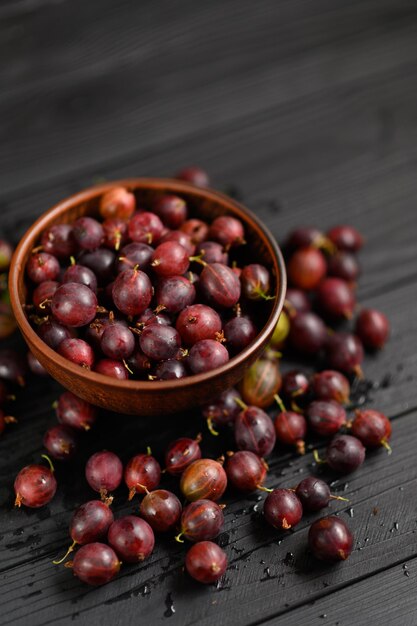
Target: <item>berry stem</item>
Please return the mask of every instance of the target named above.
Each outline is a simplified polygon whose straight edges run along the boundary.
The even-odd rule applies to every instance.
[[[248,405],[243,402],[244,401],[240,399],[242,398],[236,397],[235,396],[234,400],[239,407],[243,409],[241,410],[246,410],[248,407]]]
[[[278,394],[276,394],[275,393],[274,398],[278,405],[281,411],[282,412],[286,412],[286,409],[284,404],[282,400]]]
[[[128,372],[132,375],[135,373],[130,369],[130,368],[127,363],[125,359],[122,360],[124,366]]]
[[[54,565],[58,565],[64,562],[70,553],[73,552],[74,549],[78,542],[74,541],[73,542],[69,547],[67,551],[64,556],[60,559],[59,560],[55,560],[52,562]]]
[[[44,458],[48,463],[50,467],[51,472],[54,473],[55,470],[53,464],[51,460],[48,455],[43,454],[42,453],[41,458]]]
[[[392,454],[392,449],[388,442],[385,438],[383,438],[380,443],[387,451],[389,455]]]
[[[327,463],[326,462],[325,460],[320,458],[318,451],[315,449],[314,451],[313,449],[313,454],[315,462],[319,465]]]
[[[219,434],[219,432],[215,430],[212,418],[210,417],[208,417],[206,421],[209,432],[214,436],[218,436]]]

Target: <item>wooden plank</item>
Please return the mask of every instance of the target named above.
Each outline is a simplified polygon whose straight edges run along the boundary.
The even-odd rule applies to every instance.
[[[371,76],[381,74],[388,83],[398,74],[402,64],[416,62],[415,48],[412,44],[416,36],[417,23],[408,15],[395,23],[392,31],[383,26],[369,31],[347,31],[337,47],[318,46],[308,55],[299,54],[288,59],[275,52],[274,22],[267,13],[258,12],[273,28],[266,33],[261,47],[245,46],[246,53],[241,54],[242,33],[238,31],[234,37],[226,37],[227,30],[223,31],[220,40],[210,38],[212,32],[208,28],[206,46],[202,46],[200,29],[192,30],[193,36],[188,43],[175,42],[162,59],[158,56],[136,63],[77,77],[74,83],[59,83],[23,87],[23,92],[2,100],[0,112],[5,128],[0,154],[3,193],[49,178],[73,171],[76,162],[78,171],[97,165],[98,159],[104,164],[111,159],[133,155],[205,129],[211,132],[223,132],[222,125],[235,121],[243,126],[248,115],[258,115],[262,120],[267,109],[281,105],[294,109],[294,102],[311,97],[321,91],[329,90],[325,97],[309,103],[312,108],[324,105],[345,84],[345,93],[340,93],[343,99],[352,97],[352,84],[357,82],[371,90],[373,83]],[[410,78],[401,90],[387,88],[379,107],[391,108],[393,100],[402,96],[404,106],[411,105],[414,69],[410,67]],[[354,13],[341,18],[340,27],[348,23],[356,30],[361,20]],[[257,30],[245,13],[243,22],[251,32],[264,32]],[[279,131],[274,122],[269,131],[280,141]],[[293,40],[305,40],[302,32],[294,33]],[[279,109],[273,113],[276,120],[286,114]],[[216,50],[216,57],[212,54],[207,62],[208,50]],[[299,122],[306,116],[304,108]],[[219,27],[216,22],[215,38]],[[331,28],[322,31],[333,32]]]
[[[174,6],[164,2],[140,3],[123,0],[114,5],[110,0],[90,0],[89,4],[78,0],[71,2],[48,0],[31,0],[18,2],[3,2],[0,8],[0,19],[3,23],[0,45],[0,77],[7,80],[6,93],[24,89],[34,83],[74,82],[74,77],[101,71],[159,57],[160,63],[167,53],[178,55],[184,60],[191,45],[204,59],[205,68],[209,63],[217,63],[227,48],[229,55],[250,62],[254,60],[254,50],[257,56],[268,53],[269,60],[306,52],[310,48],[329,43],[366,31],[374,32],[383,28],[392,29],[416,17],[415,6],[410,0],[403,0],[393,7],[391,0],[340,1],[336,10],[331,0],[281,0],[279,5],[271,0],[259,1],[255,10],[249,1],[230,0],[226,4],[215,0],[198,8],[189,0],[180,0]],[[182,71],[195,63],[195,59],[188,59],[187,65],[181,67]],[[260,49],[258,33],[262,33],[264,50]],[[113,37],[116,31],[124,36]],[[217,19],[221,10],[222,20]],[[294,38],[294,31],[300,36]],[[245,46],[238,45],[244,40]]]
[[[306,553],[306,535],[308,523],[317,516],[307,516],[293,532],[284,535],[268,530],[253,507],[259,505],[255,497],[227,499],[226,526],[220,540],[228,552],[231,565],[221,586],[201,589],[180,572],[185,547],[175,546],[168,540],[159,543],[152,559],[142,567],[126,567],[118,580],[100,590],[89,590],[72,578],[67,570],[54,567],[50,561],[55,555],[56,543],[48,541],[49,528],[59,520],[54,520],[54,510],[62,496],[52,508],[51,517],[43,521],[43,533],[34,538],[27,527],[16,541],[27,542],[26,549],[31,549],[30,560],[3,572],[2,623],[22,624],[30,612],[33,625],[68,619],[76,613],[79,624],[104,617],[107,623],[128,623],[139,610],[141,617],[156,624],[163,621],[166,608],[164,602],[170,593],[177,611],[171,620],[174,624],[190,624],[198,620],[209,625],[215,618],[222,624],[242,623],[249,624],[287,610],[290,604],[317,599],[336,589],[390,565],[415,558],[415,506],[413,496],[417,483],[417,468],[414,462],[414,439],[416,412],[395,421],[393,444],[394,451],[391,457],[380,451],[370,456],[362,470],[334,485],[334,489],[350,499],[349,505],[334,503],[331,508],[333,512],[338,511],[351,526],[356,536],[355,550],[349,560],[337,567],[329,567],[315,563]],[[288,461],[272,465],[269,485],[292,485],[310,470],[311,454],[303,458],[296,458],[288,467]],[[18,517],[33,517],[32,513],[13,512],[9,517],[19,529]],[[65,530],[61,527],[62,544],[66,541]]]
[[[280,614],[279,619],[275,617],[267,624],[274,624],[279,623],[280,626],[321,626],[328,624],[343,626],[349,626],[353,623],[358,626],[366,626],[377,622],[381,626],[391,626],[395,625],[414,626],[417,620],[417,603],[414,592],[417,576],[417,559],[412,559],[404,563],[399,563],[382,572],[357,583],[353,587],[349,586],[325,597],[293,611],[289,610],[288,615]]]
[[[392,89],[371,84],[348,97],[344,90],[325,104],[317,102],[314,111],[306,101],[305,108],[282,111],[279,122],[274,121],[276,112],[262,120],[254,120],[244,128],[237,124],[229,128],[227,133],[203,134],[146,154],[139,159],[95,170],[95,174],[80,175],[77,179],[55,185],[44,182],[40,190],[14,200],[4,199],[2,206],[2,231],[14,238],[20,237],[32,219],[59,199],[88,185],[101,176],[112,178],[141,174],[168,174],[183,164],[199,160],[200,146],[204,144],[204,163],[213,174],[214,184],[224,187],[243,181],[243,200],[266,221],[280,242],[290,228],[302,223],[314,223],[324,228],[347,218],[363,231],[367,239],[367,255],[363,262],[366,270],[360,284],[360,294],[384,289],[387,284],[393,286],[416,275],[414,236],[417,226],[417,217],[414,207],[417,185],[415,176],[416,158],[416,127],[411,108],[415,96],[408,73],[398,78]],[[387,106],[394,124],[390,139],[386,141],[386,121],[377,113],[383,105]],[[269,200],[278,200],[281,206],[278,212],[270,208]],[[383,241],[389,241],[389,263],[386,258]],[[391,91],[395,94],[395,103],[386,101]],[[258,155],[258,146],[262,146],[262,160]],[[275,124],[275,131],[271,133],[271,124]]]

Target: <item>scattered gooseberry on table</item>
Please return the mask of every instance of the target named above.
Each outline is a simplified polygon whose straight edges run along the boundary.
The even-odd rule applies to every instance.
[[[275,528],[282,530],[288,530],[298,524],[302,518],[303,512],[302,505],[297,495],[290,489],[276,489],[269,493],[265,500],[263,510],[266,521]]]
[[[109,546],[103,543],[98,542],[94,542],[82,546],[76,553],[72,563],[67,563],[67,566],[71,565],[74,575],[86,584],[93,586],[99,586],[108,583],[118,574],[121,564],[114,550]]]
[[[242,450],[234,453],[230,452],[226,453],[228,457],[225,468],[229,485],[239,491],[248,493],[263,488],[263,483],[266,477],[268,467],[265,461],[251,451]]]
[[[206,458],[196,460],[188,466],[182,474],[180,484],[181,491],[187,500],[192,501],[207,499],[217,501],[221,498],[226,489],[227,483],[227,477],[224,469],[220,462]]]
[[[316,303],[318,308],[324,317],[332,320],[351,319],[356,305],[356,298],[353,290],[349,284],[343,279],[335,277],[330,277],[324,279],[317,288],[316,293]]]
[[[50,456],[54,459],[60,461],[66,461],[72,459],[76,454],[78,446],[78,439],[76,431],[68,425],[59,424],[48,429],[45,433],[43,439],[43,444]]]
[[[254,406],[248,406],[241,401],[242,409],[236,418],[234,426],[236,446],[240,450],[248,450],[256,454],[261,457],[266,457],[271,453],[275,445],[276,437],[274,425],[269,415],[259,408]]]
[[[336,247],[339,250],[350,252],[357,252],[363,245],[364,241],[362,235],[354,227],[347,225],[342,225],[334,227],[327,232],[327,236]]]
[[[153,550],[155,542],[154,532],[149,524],[145,520],[133,515],[129,515],[113,521],[108,531],[108,542],[122,562],[133,563],[141,562],[150,556]]]
[[[186,437],[177,439],[169,444],[165,454],[165,467],[167,472],[172,475],[177,476],[181,475],[188,466],[195,461],[201,458],[202,455],[200,445],[202,438],[200,434],[194,439]]]
[[[345,560],[350,556],[353,546],[353,536],[347,524],[341,518],[334,516],[330,516],[316,521],[310,526],[308,537],[308,546],[312,553],[317,559],[328,562],[335,562]]]
[[[280,412],[274,417],[274,425],[277,441],[286,445],[294,446],[299,454],[305,454],[305,442],[304,440],[307,433],[307,422],[304,416],[300,413],[286,409],[278,395],[277,397],[278,404],[280,408]]]
[[[303,290],[294,288],[288,288],[286,292],[285,301],[284,305],[287,312],[291,318],[295,313],[303,313],[307,312],[311,310],[311,303],[307,294]]]
[[[86,401],[78,397],[70,391],[66,391],[60,395],[55,407],[57,418],[60,423],[79,430],[84,430],[88,431],[95,424],[97,417],[97,408]]]
[[[335,435],[346,423],[346,411],[339,403],[333,400],[315,400],[308,405],[306,412],[306,416],[308,424],[312,431],[321,436],[325,437]]]
[[[56,492],[57,484],[52,463],[46,455],[41,456],[47,460],[49,466],[34,464],[26,466],[20,470],[14,482],[15,500],[15,506],[20,507],[23,505],[30,508],[39,508],[49,503],[53,498]]]
[[[162,489],[158,489],[149,492],[144,497],[141,502],[139,511],[142,518],[150,525],[154,532],[166,532],[173,529],[177,526],[181,516],[182,510],[182,506],[179,500],[175,494],[169,491]]]
[[[392,428],[391,423],[387,416],[378,411],[370,409],[365,410],[356,410],[354,419],[351,424],[351,431],[352,435],[359,439],[365,447],[371,447],[371,448],[383,446],[390,452],[392,451],[388,442],[391,436]]]
[[[387,341],[389,333],[389,323],[387,317],[381,312],[375,309],[362,309],[358,316],[356,323],[355,332],[361,340],[365,347],[371,350],[381,349]]]
[[[324,460],[320,459],[317,451],[314,451],[315,460],[319,463],[327,463],[330,468],[339,473],[344,474],[348,474],[353,472],[359,468],[363,463],[365,459],[366,450],[362,443],[358,438],[351,435],[336,435],[327,447]]]
[[[289,337],[289,342],[294,349],[301,354],[309,356],[315,356],[325,347],[328,341],[328,332],[325,324],[319,316],[312,312],[299,312],[291,320],[291,325]]]
[[[328,275],[343,279],[349,283],[354,284],[360,273],[360,266],[355,256],[349,252],[340,251],[330,257],[328,261]]]
[[[290,330],[290,319],[288,315],[284,309],[280,315],[279,319],[270,340],[270,344],[273,348],[280,349],[283,345],[289,334]]]
[[[212,500],[204,499],[199,499],[187,505],[182,512],[180,526],[181,531],[175,540],[182,542],[184,538],[195,542],[207,540],[215,538],[220,532],[224,523],[224,517],[222,507]]]
[[[238,390],[234,388],[229,388],[212,401],[202,407],[202,411],[203,417],[207,420],[208,428],[212,433],[217,434],[214,428],[229,425],[233,425],[236,417],[241,410],[241,408],[236,400],[241,400],[241,396]]]
[[[102,451],[94,454],[88,459],[85,469],[86,480],[92,489],[100,494],[102,498],[106,498],[108,494],[116,490],[119,486],[122,480],[123,474],[123,466],[119,457],[114,453],[110,451]]]
[[[327,340],[325,357],[329,367],[348,374],[354,374],[361,378],[363,374],[361,366],[364,356],[363,346],[360,340],[357,336],[352,334],[339,332],[329,335]]]
[[[129,490],[129,500],[133,499],[136,493],[141,494],[154,490],[159,484],[161,476],[161,469],[159,463],[152,455],[149,449],[148,453],[138,454],[131,458],[127,464],[124,473],[124,480]]]
[[[350,390],[350,384],[347,378],[342,373],[335,370],[324,370],[313,375],[311,382],[312,391],[315,397],[321,400],[333,400],[341,404],[346,404],[349,402]]]
[[[263,409],[268,407],[274,402],[274,397],[279,391],[281,387],[282,381],[277,361],[265,358],[260,358],[253,363],[245,372],[242,380],[240,384],[240,389],[243,401],[250,405],[258,407]]]
[[[0,272],[6,271],[9,267],[10,263],[13,253],[13,248],[10,243],[3,239],[0,239]]]
[[[191,166],[183,169],[176,174],[175,178],[193,184],[198,187],[204,188],[209,186],[210,182],[209,176],[206,171],[199,167],[195,166]]]
[[[325,276],[327,271],[326,259],[321,251],[313,247],[301,248],[294,252],[289,261],[287,266],[288,276],[291,283],[295,288],[306,290],[311,290],[316,289]]]
[[[303,397],[308,393],[310,386],[310,381],[307,375],[303,372],[299,370],[291,370],[283,374],[281,390],[282,395],[291,400],[297,399]]]
[[[343,501],[347,501],[347,499],[339,496],[332,495],[328,484],[321,479],[314,476],[308,476],[297,485],[295,492],[302,504],[304,511],[315,512],[328,506],[329,502],[333,499]]]
[[[27,354],[27,360],[29,369],[32,373],[33,374],[37,376],[47,376],[49,375],[47,371],[30,350]]]
[[[76,545],[86,545],[107,537],[107,533],[110,526],[114,520],[113,514],[108,504],[99,500],[92,500],[83,504],[76,509],[71,520],[69,527],[69,533],[73,542],[68,549],[65,555],[60,559],[53,562],[55,564],[61,564],[74,549]]]
[[[192,546],[187,553],[185,560],[185,566],[187,571],[190,576],[199,582],[205,584],[210,584],[215,582],[220,579],[227,569],[227,557],[224,551],[216,544],[210,541],[203,541]]]

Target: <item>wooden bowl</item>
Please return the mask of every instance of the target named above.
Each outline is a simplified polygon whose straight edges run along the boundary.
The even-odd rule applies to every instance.
[[[260,355],[275,328],[284,302],[286,287],[285,265],[280,251],[273,237],[251,212],[235,201],[219,192],[209,189],[201,189],[187,183],[166,179],[137,178],[111,182],[90,188],[59,203],[41,216],[28,230],[18,245],[12,260],[9,277],[9,284],[12,307],[19,327],[31,351],[53,378],[78,396],[98,406],[122,413],[142,415],[157,415],[182,411],[206,402],[237,383],[243,376],[244,372]],[[178,194],[187,201],[192,215],[210,221],[220,215],[229,214],[237,217],[244,223],[247,241],[244,252],[245,263],[259,262],[267,266],[272,274],[272,289],[275,299],[259,305],[266,314],[262,328],[255,340],[244,350],[220,368],[179,380],[161,381],[121,381],[85,369],[70,362],[46,345],[35,332],[26,317],[23,306],[26,302],[25,267],[32,250],[38,243],[42,232],[54,224],[69,223],[84,215],[98,216],[98,202],[103,193],[116,186],[123,186],[135,193],[139,206],[148,206],[158,197],[167,193]]]

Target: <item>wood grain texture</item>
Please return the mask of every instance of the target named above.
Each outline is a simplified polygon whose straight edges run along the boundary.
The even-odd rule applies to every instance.
[[[217,187],[233,190],[266,222],[280,242],[296,224],[314,224],[324,228],[343,220],[354,224],[366,235],[366,246],[360,257],[364,272],[358,291],[362,305],[380,307],[389,317],[394,331],[384,352],[366,358],[365,372],[370,385],[362,400],[393,417],[393,454],[371,453],[362,470],[333,484],[333,489],[351,501],[331,505],[351,525],[356,537],[355,551],[346,563],[330,568],[314,563],[306,552],[307,517],[294,532],[282,536],[264,527],[256,494],[246,499],[228,494],[225,527],[219,540],[229,554],[230,568],[219,587],[199,588],[182,571],[185,548],[167,538],[159,541],[154,556],[142,566],[127,566],[116,581],[100,589],[90,589],[50,562],[68,545],[67,528],[72,509],[92,495],[83,479],[83,463],[94,450],[112,447],[124,460],[149,445],[160,460],[168,440],[203,430],[203,452],[215,456],[234,445],[230,439],[211,438],[197,413],[147,421],[104,413],[96,429],[83,438],[80,454],[72,466],[56,470],[61,488],[51,506],[37,511],[13,510],[12,480],[21,465],[40,459],[43,431],[55,421],[51,406],[61,388],[48,380],[31,379],[12,408],[20,423],[9,427],[0,442],[0,535],[1,625],[98,624],[118,626],[145,621],[150,624],[301,624],[381,624],[415,626],[417,605],[414,590],[417,567],[415,442],[417,435],[417,268],[415,238],[417,231],[417,125],[416,121],[417,11],[413,1],[370,0],[360,1],[301,0],[208,2],[204,6],[184,0],[177,3],[94,0],[25,0],[2,3],[0,53],[0,233],[16,240],[39,214],[59,200],[99,179],[143,175],[169,175],[185,164],[198,163],[208,168]],[[314,469],[311,451],[300,459],[279,448],[272,458],[268,485],[291,485]],[[117,514],[137,509],[125,503],[124,489],[116,497]]]
[[[114,158],[130,157],[146,149],[154,149],[163,141],[175,142],[185,135],[241,120],[240,127],[248,114],[263,116],[265,111],[276,105],[292,106],[297,99],[309,97],[326,89],[332,92],[344,83],[350,92],[349,84],[356,79],[368,82],[369,76],[398,71],[398,66],[417,60],[415,47],[416,25],[411,7],[402,4],[394,11],[376,7],[375,2],[369,7],[356,3],[329,14],[328,20],[310,14],[293,20],[289,35],[284,13],[272,8],[273,2],[261,3],[259,10],[248,12],[249,4],[230,2],[222,6],[222,20],[217,19],[216,4],[207,4],[201,12],[184,7],[184,17],[177,31],[168,14],[166,24],[170,33],[159,33],[158,15],[151,12],[148,19],[131,18],[131,3],[124,12],[126,29],[131,32],[138,20],[151,35],[149,56],[140,31],[133,31],[133,49],[139,48],[138,59],[122,61],[113,67],[111,49],[109,63],[84,74],[84,65],[71,81],[65,71],[48,83],[49,60],[56,57],[45,52],[48,62],[32,69],[37,57],[26,50],[27,73],[41,77],[33,84],[21,75],[19,91],[8,96],[4,92],[0,106],[0,114],[4,118],[7,130],[0,148],[0,164],[5,176],[4,191],[19,188],[30,183],[74,171],[74,164],[79,171],[101,162],[102,166]],[[120,17],[115,21],[113,6],[108,17],[109,23],[121,30]],[[74,25],[71,20],[61,19],[73,35]],[[44,32],[55,32],[48,24],[42,23]],[[384,17],[392,27],[387,35]],[[107,39],[109,43],[115,41],[111,31]],[[83,3],[83,7],[94,7],[94,3]],[[83,23],[81,9],[77,23]],[[86,24],[92,23],[87,11]],[[64,4],[70,12],[74,5]],[[88,48],[83,55],[90,57]]]

